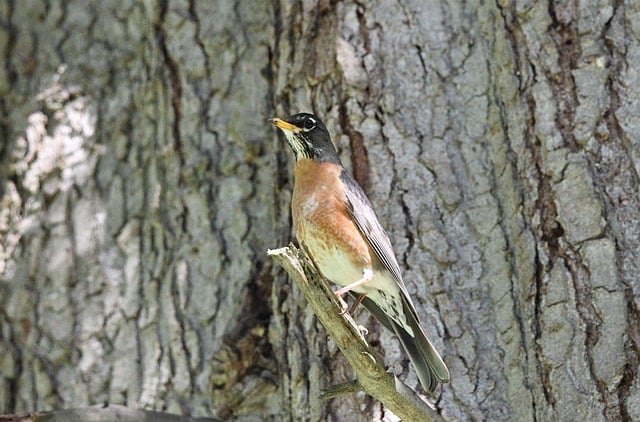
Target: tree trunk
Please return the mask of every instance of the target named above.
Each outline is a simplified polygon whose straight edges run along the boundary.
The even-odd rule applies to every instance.
[[[443,385],[434,405],[444,418],[470,420],[640,420],[640,223],[640,155],[639,10],[633,2],[444,2],[214,1],[105,2],[24,0],[0,3],[0,136],[0,413],[76,408],[105,403],[190,415],[246,420],[382,420],[385,407],[360,393],[322,403],[319,390],[352,378],[351,370],[308,308],[303,297],[265,251],[289,242],[292,155],[266,119],[311,110],[326,122],[343,159],[370,196],[391,239],[422,322],[451,371],[451,383]],[[411,386],[419,384],[395,337],[362,312],[357,315],[390,368]]]

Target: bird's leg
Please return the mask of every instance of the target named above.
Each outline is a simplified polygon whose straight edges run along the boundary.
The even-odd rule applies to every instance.
[[[368,267],[363,270],[363,277],[355,282],[350,284],[335,291],[335,295],[341,298],[344,294],[358,287],[371,281],[373,277],[372,268]]]
[[[351,315],[353,315],[357,307],[362,301],[366,295],[364,294],[359,294],[355,301],[351,306],[348,312]]]
[[[368,267],[363,270],[363,277],[353,283],[341,288],[334,292],[337,297],[340,301],[343,309],[343,313],[347,311],[348,307],[347,303],[341,298],[344,294],[358,287],[371,281],[373,277],[372,268]],[[364,297],[364,294],[361,294],[358,298],[353,306],[349,312],[350,315],[357,305],[361,302]]]

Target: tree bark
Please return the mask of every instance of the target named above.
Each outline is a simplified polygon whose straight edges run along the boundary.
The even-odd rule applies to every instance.
[[[640,155],[639,10],[633,2],[444,2],[411,0],[400,2],[276,1],[267,2],[187,1],[105,2],[24,0],[0,2],[0,274],[0,414],[80,408],[105,403],[199,417],[248,420],[382,420],[389,411],[369,397],[359,393],[324,402],[319,399],[321,389],[353,378],[347,363],[314,317],[299,291],[265,253],[290,241],[291,154],[266,119],[311,110],[325,121],[345,163],[367,191],[391,239],[421,320],[452,373],[434,405],[444,419],[517,420],[640,420],[640,282]],[[391,371],[412,387],[419,384],[396,339],[363,312],[356,315]]]

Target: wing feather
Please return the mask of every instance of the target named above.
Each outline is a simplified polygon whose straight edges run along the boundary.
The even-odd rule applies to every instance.
[[[347,210],[350,216],[384,267],[393,277],[400,289],[407,323],[414,334],[412,336],[407,329],[385,313],[376,302],[365,296],[362,303],[384,326],[396,333],[414,366],[421,384],[426,391],[433,393],[439,383],[448,382],[449,378],[449,372],[446,365],[426,335],[419,323],[416,311],[402,280],[401,272],[388,236],[380,224],[366,195],[350,174],[343,170],[341,178],[346,187],[345,191],[347,203]]]
[[[341,179],[345,185],[345,193],[347,201],[347,211],[357,227],[386,270],[391,274],[405,296],[412,311],[416,313],[415,308],[410,298],[402,279],[401,271],[388,236],[380,224],[371,204],[367,196],[359,185],[347,171],[343,170],[341,175]]]

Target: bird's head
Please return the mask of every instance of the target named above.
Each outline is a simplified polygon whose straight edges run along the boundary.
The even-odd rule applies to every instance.
[[[283,119],[277,118],[270,119],[270,121],[282,131],[295,155],[297,160],[302,158],[306,158],[321,162],[329,161],[332,162],[340,162],[335,147],[332,142],[330,135],[326,127],[322,121],[314,115],[309,113],[298,113]]]

